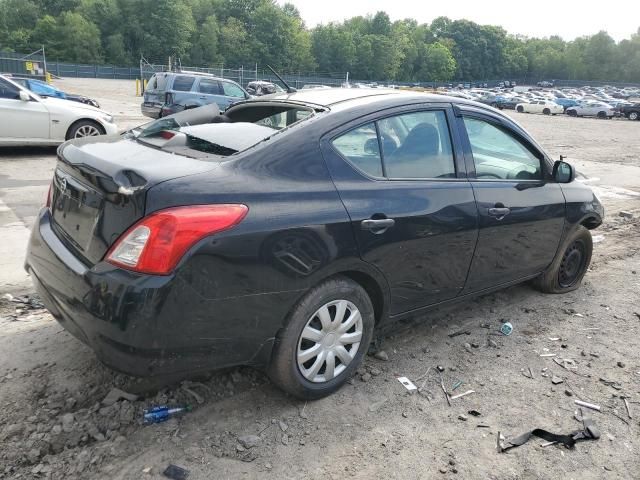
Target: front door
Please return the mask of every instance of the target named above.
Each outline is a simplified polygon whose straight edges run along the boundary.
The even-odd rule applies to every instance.
[[[362,258],[377,267],[387,279],[391,294],[390,314],[398,314],[455,297],[463,289],[477,238],[477,211],[471,186],[467,179],[456,133],[452,135],[449,127],[454,120],[450,108],[444,105],[417,111],[415,107],[372,115],[346,127],[323,142],[323,151],[335,183],[352,222],[352,227]]]
[[[49,128],[49,113],[42,102],[38,101],[33,98],[29,101],[22,101],[19,96],[20,90],[16,87],[3,79],[0,79],[0,130],[0,138],[9,140],[22,141],[25,139],[45,141],[49,140],[50,129]]]
[[[554,182],[543,154],[523,135],[498,118],[470,112],[458,120],[463,141],[466,146],[467,168],[478,206],[479,224],[479,237],[467,283],[465,293],[475,292],[491,287],[519,280],[541,272],[551,263],[556,253],[563,232],[565,215],[565,199],[559,184]]]

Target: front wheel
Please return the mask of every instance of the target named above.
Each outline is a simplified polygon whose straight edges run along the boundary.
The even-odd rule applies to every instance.
[[[547,270],[534,280],[535,287],[546,293],[566,293],[577,289],[581,284],[583,278],[589,266],[592,257],[593,245],[591,232],[581,225],[567,237],[558,251],[552,263]]]
[[[288,322],[277,339],[268,371],[271,380],[285,391],[296,397],[309,400],[322,398],[338,390],[353,374],[360,364],[367,350],[373,334],[374,322],[374,310],[370,299],[366,292],[360,285],[345,277],[334,277],[311,289],[297,304],[289,316]]]
[[[549,108],[544,108],[542,113],[545,115],[550,115],[551,112]]]
[[[519,106],[518,105],[517,110],[519,113],[523,113],[524,111],[524,110],[523,106]]]
[[[597,117],[600,119],[606,119],[607,117],[607,116],[606,112],[602,111],[600,111],[599,113],[598,111]]]
[[[629,119],[634,121],[640,119],[640,114],[637,112],[630,112],[628,116]]]
[[[102,126],[96,122],[91,120],[79,120],[70,127],[67,133],[66,140],[72,139],[81,138],[106,134]]]

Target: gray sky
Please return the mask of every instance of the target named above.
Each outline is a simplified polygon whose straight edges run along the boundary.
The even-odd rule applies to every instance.
[[[344,20],[354,16],[372,14],[380,10],[386,11],[393,20],[413,18],[422,23],[430,23],[435,17],[446,16],[452,19],[467,19],[482,24],[500,25],[510,33],[541,37],[553,35],[559,35],[567,40],[605,30],[617,41],[631,36],[640,26],[640,0],[609,0],[605,2],[597,1],[539,0],[523,3],[517,0],[451,0],[447,1],[411,0],[277,0],[281,5],[287,1],[297,6],[308,27],[312,27],[318,24]]]

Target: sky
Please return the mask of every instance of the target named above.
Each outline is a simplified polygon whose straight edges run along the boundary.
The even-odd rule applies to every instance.
[[[277,0],[281,5],[286,2],[294,4],[299,10],[308,27],[313,27],[319,24],[342,20],[355,16],[373,14],[380,10],[386,11],[393,21],[406,18],[416,19],[420,23],[428,23],[440,16],[446,16],[452,19],[467,19],[480,24],[489,24],[501,26],[510,33],[538,37],[558,35],[568,41],[580,36],[595,34],[601,30],[605,30],[617,41],[630,37],[640,26],[640,0],[609,0],[605,2],[597,1],[537,0],[524,3],[517,0],[455,0],[451,1],[405,0]]]

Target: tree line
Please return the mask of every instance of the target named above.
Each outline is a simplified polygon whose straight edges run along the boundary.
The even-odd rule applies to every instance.
[[[160,63],[166,62],[169,56],[180,59],[183,65],[198,66],[224,65],[232,67],[270,64],[285,72],[350,72],[352,78],[404,82],[527,78],[534,79],[588,79],[592,80],[640,82],[640,29],[628,39],[617,42],[603,31],[567,42],[560,37],[532,38],[510,34],[501,27],[439,17],[427,25],[408,19],[392,22],[385,12],[307,28],[297,9],[291,4],[278,5],[274,0],[0,0],[0,51],[27,52],[45,46],[48,58],[69,62],[137,65],[141,55]]]

